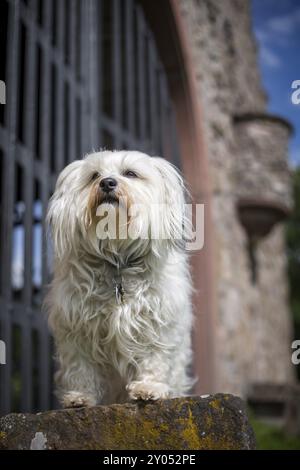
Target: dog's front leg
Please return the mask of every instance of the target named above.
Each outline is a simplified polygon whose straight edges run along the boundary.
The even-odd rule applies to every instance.
[[[141,365],[140,363],[139,372],[135,379],[127,384],[126,388],[130,399],[135,400],[153,400],[164,399],[170,397],[171,391],[167,380],[169,368],[167,359],[163,357],[156,357],[155,359],[145,360]]]
[[[57,395],[61,403],[64,408],[90,406],[94,406],[101,400],[102,394],[102,384],[98,368],[87,359],[70,341],[63,341],[61,345],[57,344],[58,350],[58,356],[60,367],[55,376],[55,380],[57,385]]]

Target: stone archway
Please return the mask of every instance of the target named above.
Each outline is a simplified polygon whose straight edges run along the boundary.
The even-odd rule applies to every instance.
[[[195,289],[194,302],[195,321],[193,342],[194,354],[194,373],[200,379],[194,389],[198,393],[214,392],[215,388],[215,376],[216,372],[215,355],[215,301],[213,243],[213,231],[211,215],[211,189],[209,177],[209,166],[203,134],[202,125],[201,105],[199,101],[194,70],[185,29],[184,20],[179,11],[179,6],[177,0],[167,0],[163,2],[149,2],[142,0],[141,2],[154,35],[167,75],[171,95],[175,108],[177,127],[179,134],[180,153],[182,157],[182,170],[190,188],[194,202],[205,203],[205,235],[204,248],[199,252],[192,255],[192,263],[193,280]]]

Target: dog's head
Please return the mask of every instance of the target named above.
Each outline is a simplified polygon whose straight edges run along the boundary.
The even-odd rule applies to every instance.
[[[68,165],[60,174],[56,186],[55,192],[50,201],[48,215],[48,220],[51,224],[55,252],[57,257],[61,258],[72,250],[84,249],[93,250],[101,254],[103,248],[109,245],[111,250],[132,250],[139,246],[140,251],[149,249],[159,252],[160,246],[165,249],[169,246],[176,247],[181,239],[184,220],[184,195],[185,191],[183,181],[176,168],[164,159],[147,155],[136,151],[103,151],[88,155],[85,159],[76,161]]]

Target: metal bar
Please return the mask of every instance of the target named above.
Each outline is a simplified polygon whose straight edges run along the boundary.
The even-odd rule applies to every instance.
[[[156,75],[159,62],[153,38],[145,21],[143,10],[132,0],[105,0],[109,22],[103,20],[103,10],[104,0],[64,0],[30,0],[27,5],[19,0],[8,0],[10,9],[8,42],[13,51],[8,58],[6,129],[0,127],[0,140],[6,172],[3,191],[5,226],[1,231],[5,272],[1,279],[1,331],[7,343],[8,363],[1,371],[1,411],[8,412],[11,407],[10,385],[12,348],[11,343],[12,323],[22,328],[22,360],[21,371],[23,386],[22,410],[29,409],[32,405],[31,379],[32,375],[32,330],[36,329],[39,340],[39,355],[37,363],[39,385],[38,406],[42,409],[50,407],[51,368],[50,339],[44,318],[32,303],[32,223],[33,181],[40,185],[40,193],[36,195],[42,201],[43,211],[42,227],[44,235],[46,230],[44,219],[49,194],[53,187],[57,174],[66,163],[99,146],[101,131],[114,147],[125,146],[156,153],[161,144],[164,148],[164,156],[177,159],[175,123],[165,77],[162,71],[159,79]],[[27,210],[25,218],[25,272],[24,303],[12,302],[11,287],[11,263],[15,168],[16,162],[24,168],[26,182],[23,188]],[[25,29],[29,31],[26,60],[25,93],[21,96],[23,107],[20,123],[22,142],[17,140],[18,124],[18,70],[21,66],[19,33],[21,16]],[[109,97],[107,109],[103,112],[103,81],[108,66],[111,70],[110,79],[106,79],[107,93]],[[42,267],[43,284],[48,281],[47,259],[44,255]],[[108,62],[104,62],[103,39],[108,40],[106,53],[110,55]],[[37,80],[33,80],[32,70],[41,78],[40,86],[35,87]],[[44,236],[43,253],[47,253],[47,245]],[[104,29],[111,36],[103,38]],[[37,59],[41,70],[33,65]]]
[[[12,323],[22,327],[27,323],[28,323],[28,318],[24,313],[24,308],[22,304],[18,302],[16,302],[12,311],[11,312],[11,317]],[[33,308],[31,313],[31,317],[30,322],[32,326],[36,328],[40,328],[44,324],[44,320],[40,312],[40,310],[35,310],[37,309]],[[0,308],[2,308],[5,304],[5,302],[0,300]]]
[[[47,240],[46,233],[45,216],[49,195],[49,184],[51,171],[50,164],[51,159],[50,150],[50,132],[49,134],[50,122],[49,109],[51,109],[51,89],[50,76],[51,64],[47,49],[44,54],[43,67],[42,74],[44,78],[41,98],[42,108],[42,150],[43,160],[42,177],[40,182],[41,190],[41,196],[43,212],[42,225],[42,285],[48,284]],[[39,395],[38,401],[40,409],[49,409],[50,405],[49,396],[49,378],[51,357],[49,347],[49,332],[45,321],[43,317],[43,323],[40,329],[38,329],[38,337],[41,348],[38,360],[38,369],[39,387],[38,391]],[[49,32],[51,27],[52,2],[46,1],[45,6],[46,14],[45,30]],[[38,317],[41,322],[41,315],[39,311]],[[35,317],[33,314],[32,323]]]
[[[144,25],[143,29],[144,31],[143,37],[144,45],[144,57],[143,62],[145,82],[145,107],[144,111],[145,117],[145,138],[150,142],[152,132],[151,111],[151,107],[150,84],[150,62],[149,39],[149,35]]]
[[[57,36],[58,12],[57,8],[58,6],[58,0],[52,0],[52,12],[51,31],[51,44],[55,47],[57,46],[57,42],[58,40]]]
[[[145,52],[144,47],[144,41],[143,14],[141,8],[138,6],[136,6],[137,35],[137,54],[138,68],[137,72],[138,84],[139,105],[138,114],[138,118],[140,125],[140,133],[139,137],[141,141],[145,141],[146,133],[146,126],[145,111],[146,107],[145,92],[145,80],[144,57]]]
[[[91,120],[90,116],[91,112],[90,88],[92,85],[90,82],[91,78],[89,68],[89,60],[90,54],[89,50],[90,46],[89,23],[88,21],[90,16],[89,10],[90,2],[87,4],[80,1],[80,9],[81,13],[80,28],[81,35],[80,42],[80,62],[78,63],[79,69],[79,75],[82,93],[79,99],[81,100],[81,108],[82,115],[80,124],[82,137],[81,142],[81,146],[82,152],[86,152],[91,149],[92,136],[96,131],[91,129]],[[103,4],[101,0],[100,5]]]
[[[6,128],[0,126],[0,147],[3,149],[8,148],[9,144],[9,135]],[[0,290],[1,292],[1,288]]]
[[[41,56],[38,52],[36,45],[34,30],[31,27],[27,29],[27,40],[25,54],[25,82],[26,86],[25,93],[25,105],[23,110],[25,119],[25,138],[26,146],[33,152],[35,148],[36,133],[39,133],[39,128],[32,123],[37,122],[39,126],[39,96],[38,96],[41,77],[39,71],[36,66],[37,60],[41,61]],[[22,191],[25,204],[24,232],[25,236],[25,262],[24,277],[23,304],[25,308],[24,315],[29,315],[30,313],[32,290],[32,242],[33,230],[32,226],[33,222],[33,181],[32,158],[28,158],[24,171],[25,178],[22,182]],[[21,341],[21,380],[22,384],[21,407],[21,411],[29,411],[32,407],[32,375],[31,332],[29,316],[27,321],[23,323]],[[33,14],[35,11],[36,1],[31,2]]]
[[[163,158],[164,157],[165,147],[165,122],[164,115],[165,117],[164,100],[163,79],[163,74],[161,65],[158,66],[157,77],[157,84],[158,90],[157,88],[158,98],[159,120],[160,123],[159,128],[159,136],[160,150],[160,154]]]
[[[8,113],[6,112],[9,102],[5,106],[1,104],[1,124],[6,127],[0,126],[0,138],[2,157],[2,180],[1,185],[2,191],[1,200],[2,204],[1,209],[1,223],[0,230],[1,244],[0,242],[1,250],[1,258],[2,266],[6,266],[4,263],[7,253],[6,239],[7,235],[4,222],[6,220],[5,203],[7,195],[7,177],[4,178],[4,168],[6,171],[7,165],[6,156],[9,146],[9,133],[7,129],[8,127]],[[7,20],[6,31],[1,33],[1,39],[4,43],[5,51],[5,56],[2,58],[3,62],[1,67],[2,75],[0,78],[8,82],[10,61],[12,56],[8,52],[8,45],[11,38],[9,35],[10,30],[7,26],[11,26],[12,20],[12,7],[10,7],[8,2],[6,2],[1,4],[1,14],[5,16],[1,19],[3,21]],[[0,293],[4,295],[7,284],[6,283],[7,279],[6,270],[2,269],[0,272]],[[9,88],[7,88],[7,101],[8,97]]]
[[[133,59],[134,55],[133,30],[133,16],[134,12],[133,7],[133,0],[127,0],[125,3],[125,19],[126,49],[126,83],[127,86],[125,91],[126,95],[126,99],[127,127],[128,130],[133,136],[135,127],[134,118],[134,105],[135,99],[134,92],[135,94],[134,83],[134,63]],[[125,99],[125,96],[122,98]]]
[[[50,133],[49,131],[51,126],[50,121],[51,99],[51,63],[49,55],[49,48],[42,48],[43,54],[43,58],[41,66],[41,75],[43,78],[41,86],[41,94],[40,98],[41,106],[41,122],[40,126],[41,140],[42,180],[44,184],[41,184],[42,189],[48,185],[48,179],[50,175],[50,162],[51,158],[50,151],[51,148],[50,143]],[[50,35],[53,11],[52,8],[53,3],[48,0],[44,1],[44,18],[43,26],[46,32]]]
[[[25,52],[27,40],[27,28],[24,22],[22,20],[20,23],[20,32],[18,57],[19,61],[19,67],[18,86],[17,90],[18,102],[18,116],[16,130],[17,135],[17,139],[25,144],[25,135],[24,128],[26,127],[25,114],[23,111],[24,109],[24,91],[26,87],[25,79],[27,78],[25,72]]]
[[[70,56],[71,49],[70,38],[71,40],[70,28],[71,24],[70,23],[70,15],[72,15],[71,8],[71,1],[69,0],[64,0],[64,1],[60,3],[63,3],[64,10],[63,8],[64,20],[63,34],[64,38],[63,45],[62,51],[63,49],[64,60],[67,65],[70,65],[70,61],[71,57]]]
[[[70,88],[70,101],[69,105],[70,109],[69,124],[69,146],[68,163],[77,158],[78,158],[76,154],[76,118],[77,120],[76,111],[76,96],[72,88]],[[76,45],[76,17],[76,5],[79,0],[75,0],[75,7],[71,7],[68,13],[70,23],[69,32],[69,64],[76,77],[75,61]]]
[[[75,103],[76,109],[76,124],[75,122],[76,128],[75,134],[76,142],[76,155],[78,159],[82,158],[82,104],[80,99],[76,97],[76,105]]]
[[[112,32],[113,52],[112,50],[113,58],[112,64],[113,68],[112,76],[113,74],[113,93],[114,97],[113,102],[113,117],[116,122],[121,123],[122,121],[122,88],[121,65],[121,38],[120,33],[121,29],[120,22],[120,0],[113,0],[113,6],[112,13],[113,19]],[[115,147],[120,148],[121,141],[118,134],[113,137],[115,137]]]
[[[163,151],[162,144],[162,124],[163,126],[161,111],[162,113],[161,98],[161,84],[160,86],[161,78],[161,71],[160,66],[159,66],[156,61],[155,74],[155,94],[156,108],[157,116],[156,114],[157,126],[157,149],[158,153],[162,156]]]
[[[114,114],[114,107],[113,102],[114,98],[113,93],[113,73],[114,75],[113,62],[112,31],[113,27],[112,20],[113,2],[110,0],[102,0],[100,6],[101,4],[101,40],[102,54],[100,68],[101,66],[102,84],[102,88],[101,90],[103,102],[103,112],[112,118]]]
[[[80,0],[71,0],[70,8],[69,12],[67,9],[68,16],[68,20],[70,24],[69,29],[69,64],[72,69],[72,71],[75,71],[75,76],[76,74],[76,29],[77,23],[76,19],[77,11],[77,5],[79,1]]]
[[[142,146],[143,142],[139,139],[138,140],[135,136],[128,132],[120,126],[120,124],[109,118],[105,115],[104,114],[100,114],[100,118],[102,125],[103,129],[104,129],[113,135],[119,135],[119,139],[122,141],[130,143],[131,146],[132,144],[132,148],[137,148]]]
[[[54,123],[55,127],[55,146],[54,144],[56,162],[55,167],[56,171],[61,171],[64,165],[64,135],[63,131],[64,127],[64,113],[62,107],[62,103],[64,103],[64,75],[62,67],[57,66],[55,69],[55,73],[57,78],[56,82],[57,82],[54,111],[55,115],[55,119]],[[63,40],[64,34],[63,30],[64,26],[64,2],[60,1],[57,4],[57,16],[58,22],[57,26],[58,44],[63,49]]]
[[[87,121],[89,128],[84,130],[90,135],[90,140],[87,149],[98,148],[100,143],[99,120],[99,86],[98,79],[99,81],[98,56],[98,46],[97,27],[98,20],[97,15],[99,11],[97,7],[97,3],[95,0],[91,0],[86,8],[86,14],[84,17],[84,23],[83,25],[84,29],[83,36],[87,38],[88,42],[88,50],[85,54],[87,58],[86,70],[85,74],[88,73],[88,91],[89,113],[90,117]]]
[[[37,54],[35,38],[32,29],[29,29],[27,33],[27,47],[25,52],[26,56],[25,63],[26,67],[25,72],[26,76],[25,85],[26,83],[25,95],[24,120],[26,124],[25,131],[25,135],[26,147],[33,153],[35,149],[35,132],[39,132],[34,124],[37,117],[37,111],[36,107],[37,101],[37,97],[35,92],[37,85],[37,75],[36,64]],[[33,178],[32,159],[29,155],[24,166],[24,171],[25,179],[22,183],[22,197],[25,203],[25,216],[24,221],[25,243],[25,259],[24,282],[24,292],[23,301],[27,307],[31,304],[32,262],[32,222],[33,200]]]
[[[68,66],[64,62],[63,57],[60,50],[52,46],[49,40],[49,33],[47,33],[43,30],[39,28],[33,23],[31,18],[26,11],[22,16],[22,20],[25,26],[29,28],[31,27],[35,29],[35,34],[38,42],[54,64],[61,69],[65,78],[70,84],[73,89],[74,89],[77,96],[81,96],[83,97],[85,89],[82,83],[78,81],[73,70]],[[85,42],[84,50],[84,54],[87,55],[87,45]],[[62,23],[61,22],[61,18],[58,14],[58,24]],[[81,68],[85,70],[85,74],[87,74],[87,70],[83,67]],[[62,3],[61,1],[58,6]]]
[[[43,166],[42,162],[40,160],[34,159],[34,156],[32,152],[26,147],[22,144],[18,142],[15,142],[16,152],[15,158],[15,162],[17,163],[22,167],[26,167],[28,163],[27,164],[28,160],[32,159],[33,165],[33,174],[36,175],[40,175],[42,174]]]
[[[4,190],[5,184],[5,178],[4,174],[5,168],[5,145],[8,145],[6,140],[2,139],[2,134],[0,140],[0,209],[1,207],[0,216],[0,265],[3,266],[3,254],[5,250],[3,243],[4,233],[4,229],[5,215],[3,212]],[[3,293],[2,290],[2,272],[4,271],[3,268],[1,272],[0,287],[0,300]],[[0,312],[0,332],[1,330],[1,310]],[[1,338],[1,332],[0,334],[0,340]]]
[[[104,35],[103,26],[103,0],[97,2],[95,16],[96,16],[95,29],[95,36],[96,38],[95,45],[97,48],[94,52],[94,57],[96,61],[97,65],[96,67],[97,71],[97,76],[95,81],[96,85],[97,93],[97,117],[98,125],[99,141],[99,145],[103,145],[102,128],[102,123],[100,115],[103,109],[103,62],[103,40],[104,42],[103,33]]]
[[[70,89],[69,98],[69,107],[70,111],[69,122],[69,131],[68,135],[69,139],[68,159],[68,163],[78,158],[76,146],[76,121],[78,118],[76,114],[76,96],[72,93],[72,89]]]
[[[167,87],[166,78],[164,73],[162,73],[161,87],[162,105],[162,111],[163,133],[163,155],[167,160],[172,161],[171,142],[170,136],[169,113],[170,115],[169,103],[167,93]]]
[[[1,309],[2,329],[3,338],[6,344],[6,356],[7,362],[5,366],[1,368],[1,400],[0,407],[3,414],[8,413],[11,408],[11,383],[12,361],[11,326],[11,264],[12,242],[13,213],[14,195],[15,148],[14,143],[16,139],[17,125],[17,96],[18,76],[19,34],[20,24],[19,15],[19,2],[10,3],[8,22],[8,43],[15,54],[8,54],[7,61],[7,87],[6,121],[9,137],[9,141],[8,145],[4,150],[6,177],[4,183],[3,212],[5,215],[5,227],[3,235],[2,244],[6,248],[3,254],[3,266],[5,266],[5,274],[2,270],[2,289],[4,305]]]
[[[31,329],[31,326],[28,320],[24,323],[22,328],[21,345],[21,381],[22,385],[21,400],[21,411],[26,412],[30,411],[32,408],[32,360],[31,362],[32,356]]]
[[[56,131],[57,133],[56,116],[56,106],[58,98],[57,99],[58,89],[58,85],[57,70],[56,66],[52,63],[50,67],[49,73],[51,78],[50,83],[51,90],[50,88],[51,99],[49,104],[50,120],[49,129],[46,130],[46,132],[49,132],[50,138],[50,143],[49,141],[50,149],[50,171],[55,172],[58,166],[58,158],[56,152],[56,142],[57,138]]]
[[[61,49],[64,45],[63,41],[65,36],[63,21],[64,15],[64,2],[58,2],[57,7],[57,11],[53,9],[57,2],[53,0],[49,3],[52,7],[51,14],[51,19],[56,11],[57,22],[55,22],[56,26],[56,39],[55,48],[50,41],[50,30],[45,28],[41,29],[36,25],[28,11],[28,9],[22,9],[22,20],[25,26],[29,28],[33,28],[37,39],[42,48],[47,50],[47,53],[50,57],[52,61],[62,68],[67,79],[76,89],[76,93],[80,94],[82,92],[75,78],[73,70],[64,63],[64,58],[62,54]]]
[[[42,119],[41,110],[41,89],[43,82],[44,78],[42,74],[42,63],[44,58],[41,46],[36,42],[36,62],[35,91],[34,95],[35,99],[35,115],[33,123],[31,125],[35,132],[34,139],[33,149],[35,153],[35,157],[40,160],[41,156],[41,117]]]
[[[9,6],[7,1],[2,1],[0,4],[1,27],[0,30],[0,39],[2,54],[1,52],[0,71],[0,80],[6,81],[6,67],[8,51],[7,35],[8,17],[8,12]],[[0,107],[0,124],[4,126],[5,115],[5,111],[6,107],[1,104]]]
[[[45,324],[43,327],[39,329],[40,351],[39,350],[40,355],[38,359],[38,366],[40,383],[39,384],[39,403],[40,409],[49,409],[50,405],[50,394],[51,372],[51,364],[50,341],[50,337]]]
[[[155,68],[156,66],[154,44],[154,38],[151,36],[148,42],[149,54],[148,75],[149,73],[149,91],[150,95],[149,104],[150,123],[151,131],[151,141],[150,146],[152,154],[158,151],[158,128],[159,122],[157,118],[158,116],[158,112],[157,108],[155,75],[156,71]]]
[[[47,0],[36,0],[36,20],[37,22],[41,27],[44,26],[44,21],[48,19],[47,18],[45,15],[45,8],[44,8],[48,2]]]
[[[69,162],[69,158],[70,150],[69,146],[70,142],[70,125],[71,107],[70,105],[71,101],[70,92],[70,88],[68,82],[64,81],[63,90],[63,116],[64,114],[63,123],[63,137],[64,141],[63,154],[63,166],[66,166]]]
[[[81,67],[82,49],[82,0],[77,0],[76,2],[75,25],[75,58],[74,56],[75,62],[75,71],[77,80],[81,81],[82,75]]]
[[[42,262],[42,282],[44,286],[48,281],[47,262],[46,255],[47,251],[46,230],[44,218],[49,196],[49,182],[52,170],[54,170],[53,166],[55,165],[54,150],[52,139],[56,138],[52,134],[55,128],[54,116],[52,116],[52,111],[54,115],[55,96],[52,93],[52,87],[57,85],[53,84],[51,78],[51,60],[49,54],[49,49],[44,49],[44,56],[42,74],[44,78],[43,81],[43,86],[41,90],[41,102],[42,112],[41,127],[42,166],[41,171],[34,176],[38,179],[38,175],[42,175],[41,182],[41,194],[43,213],[43,220],[42,225],[43,234],[42,251],[43,255]],[[53,2],[47,0],[45,3],[45,15],[44,30],[50,35],[52,22],[53,8]]]

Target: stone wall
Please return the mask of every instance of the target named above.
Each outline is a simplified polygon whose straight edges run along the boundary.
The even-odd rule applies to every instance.
[[[266,96],[262,88],[257,63],[256,45],[252,34],[250,2],[246,0],[178,0],[187,35],[196,77],[198,98],[203,117],[204,136],[208,152],[213,196],[213,212],[215,247],[215,273],[217,281],[217,323],[216,327],[217,363],[217,390],[246,395],[250,383],[260,381],[265,382],[286,383],[293,379],[290,352],[291,320],[288,307],[284,232],[281,224],[272,228],[256,242],[255,254],[258,274],[257,282],[253,285],[248,248],[249,238],[240,220],[237,208],[242,195],[255,196],[263,206],[265,197],[272,203],[282,205],[288,210],[291,204],[287,156],[288,128],[277,119],[266,117]],[[243,116],[252,116],[251,121],[243,120]]]
[[[236,119],[235,126],[235,131],[237,147],[237,153],[235,173],[235,179],[236,193],[239,198],[252,198],[274,202],[289,209],[291,205],[290,177],[288,169],[287,153],[288,151],[288,141],[290,133],[290,129],[284,120],[275,119],[264,114],[246,114],[240,119]]]
[[[146,402],[88,408],[69,409],[33,414],[11,414],[0,419],[0,449],[10,450],[14,449],[23,450],[160,450],[192,450],[203,449],[208,450],[233,449],[246,450],[255,448],[255,437],[248,420],[244,404],[240,398],[228,395],[219,394],[215,396],[192,397],[154,402]]]

